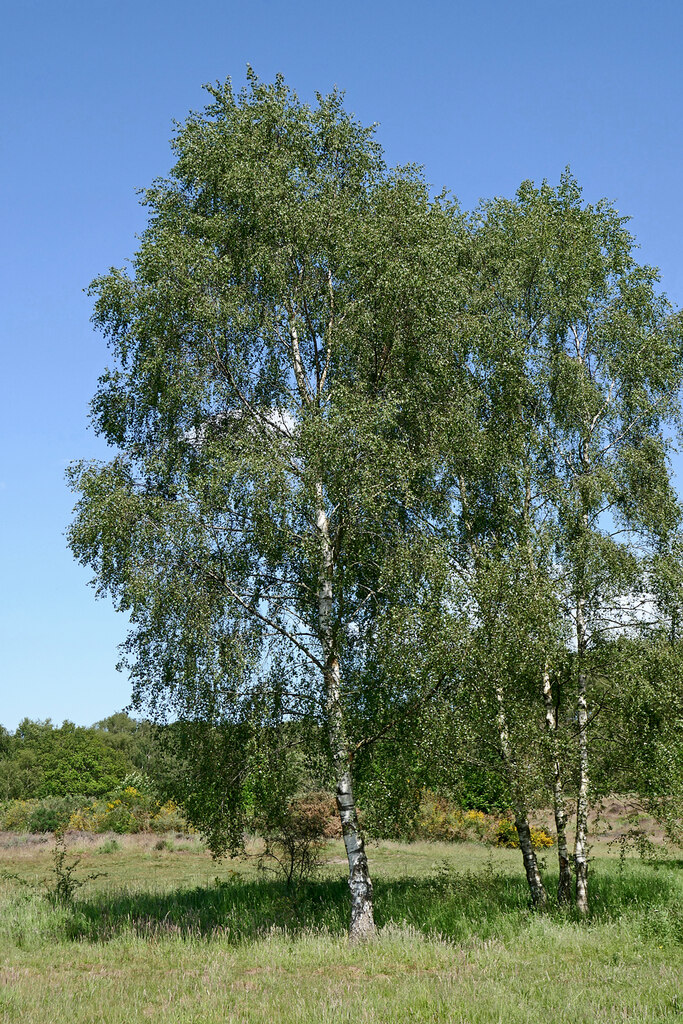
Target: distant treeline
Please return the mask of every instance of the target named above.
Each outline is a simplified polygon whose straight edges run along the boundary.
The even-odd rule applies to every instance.
[[[118,712],[88,727],[78,726],[68,721],[57,727],[50,720],[40,721],[24,719],[13,733],[0,726],[0,800],[33,799],[81,794],[87,796],[100,796],[115,790],[130,772],[146,770],[153,750],[152,725],[146,721],[137,721],[124,712]]]
[[[196,742],[191,743],[193,726],[174,724],[162,728],[146,720],[137,720],[119,711],[86,728],[65,720],[60,727],[49,720],[24,719],[13,733],[0,726],[0,802],[77,796],[100,798],[117,792],[133,777],[136,785],[163,802],[170,799],[184,806],[194,785],[193,769],[196,765]],[[509,807],[509,795],[492,756],[485,765],[480,751],[480,764],[459,764],[446,790],[461,808],[497,814]],[[219,778],[228,770],[218,754],[219,748],[233,751],[242,744],[239,735],[224,735],[231,728],[225,725],[222,730],[209,730],[216,737],[210,744]],[[294,789],[299,790],[330,788],[326,779],[311,779],[302,767]],[[405,823],[377,822],[372,830],[393,835],[404,830]],[[424,778],[415,780],[418,789],[432,789],[436,784],[427,771]],[[416,789],[412,811],[416,812],[420,799]]]

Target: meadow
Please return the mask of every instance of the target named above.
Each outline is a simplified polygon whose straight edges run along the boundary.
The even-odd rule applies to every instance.
[[[619,1022],[683,1021],[683,862],[668,854],[649,861],[620,857],[607,845],[595,849],[592,865],[593,900],[590,921],[580,922],[568,911],[531,912],[518,852],[470,843],[380,843],[371,848],[380,938],[370,945],[349,949],[346,939],[347,892],[342,844],[328,845],[325,865],[315,879],[292,892],[275,876],[258,870],[253,846],[250,856],[215,863],[196,837],[70,835],[70,850],[82,853],[76,876],[100,875],[79,887],[70,905],[60,905],[38,890],[55,885],[51,838],[5,834],[0,840],[0,866],[6,874],[0,885],[0,1022],[119,1024],[148,1020],[182,1024],[241,1024],[305,1022],[450,1022],[462,1024],[590,1024]],[[547,852],[546,880],[552,887],[552,851]]]

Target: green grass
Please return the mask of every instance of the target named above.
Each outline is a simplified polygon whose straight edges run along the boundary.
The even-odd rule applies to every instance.
[[[349,948],[345,940],[347,894],[341,850],[330,847],[328,863],[318,879],[292,896],[280,882],[257,872],[254,858],[214,864],[197,842],[182,841],[156,851],[153,841],[123,838],[118,849],[100,841],[85,852],[81,872],[106,871],[108,875],[83,886],[72,909],[59,908],[12,881],[2,882],[0,896],[0,1020],[44,1024],[148,1021],[212,1024],[315,1022],[461,1022],[465,1024],[612,1024],[616,1021],[646,1022],[683,1021],[683,863],[674,860],[651,864],[628,860],[623,864],[605,852],[594,860],[592,918],[586,923],[556,909],[538,915],[530,911],[518,852],[464,844],[383,844],[371,850],[380,938],[367,947]],[[35,884],[50,874],[49,844],[1,849],[0,866]]]

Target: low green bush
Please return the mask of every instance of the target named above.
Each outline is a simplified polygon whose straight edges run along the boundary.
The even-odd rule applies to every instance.
[[[53,832],[67,826],[72,813],[83,802],[83,797],[58,797],[54,798],[46,798],[38,802],[31,812],[28,818],[28,831],[35,833]]]
[[[120,843],[115,839],[108,839],[97,848],[95,852],[99,854],[110,854],[119,851],[121,847]]]
[[[171,831],[186,834],[194,831],[187,821],[178,805],[171,801],[162,804],[153,796],[128,785],[104,797],[88,799],[82,796],[64,797],[49,797],[38,800],[11,800],[0,804],[0,831],[45,833],[64,828],[97,833],[112,832],[123,834],[146,832],[166,833]]]

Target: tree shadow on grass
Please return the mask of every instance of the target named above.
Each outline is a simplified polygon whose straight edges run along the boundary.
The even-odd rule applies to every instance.
[[[121,933],[145,937],[216,938],[236,944],[255,941],[276,928],[293,935],[317,930],[342,937],[346,932],[349,910],[349,894],[346,882],[322,879],[291,889],[275,880],[235,880],[208,886],[178,889],[165,893],[101,893],[77,901],[69,922],[69,938],[105,942]],[[532,915],[525,878],[485,871],[460,873],[445,869],[430,877],[378,880],[375,884],[377,925],[406,926],[418,932],[458,943],[468,939],[511,938],[527,927]],[[658,909],[658,920],[678,933],[681,924],[680,895],[672,873],[661,871],[631,876],[629,872],[603,874],[593,878],[592,920],[615,920],[634,911]],[[545,914],[575,920],[574,911],[554,907],[551,903]],[[548,878],[549,895],[553,892],[553,877]]]
[[[102,893],[77,901],[69,925],[70,938],[102,942],[124,933],[148,937],[174,935],[183,938],[219,938],[236,943],[254,941],[276,928],[294,935],[313,930],[341,936],[346,933],[349,913],[349,890],[345,881],[317,880],[289,889],[283,883],[271,880],[235,880],[208,886],[178,889],[165,893]],[[520,927],[529,913],[528,891],[522,878],[443,871],[432,877],[375,881],[376,919],[379,928],[389,924],[409,927],[426,935],[437,934],[456,941],[473,934],[486,938],[515,921]]]

